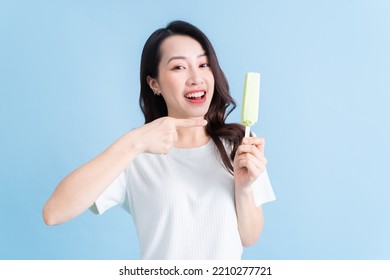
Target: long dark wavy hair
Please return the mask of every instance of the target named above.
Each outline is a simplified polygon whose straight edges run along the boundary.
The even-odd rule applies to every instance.
[[[198,41],[205,51],[215,80],[214,91],[213,97],[208,111],[204,118],[209,122],[206,126],[206,132],[212,139],[216,145],[220,154],[223,163],[229,172],[233,173],[233,167],[231,161],[233,161],[236,151],[244,136],[244,129],[242,125],[238,124],[229,124],[225,123],[227,117],[236,107],[236,103],[230,94],[228,82],[219,64],[213,47],[209,40],[203,32],[196,27],[184,21],[174,21],[168,24],[166,28],[161,28],[152,33],[145,44],[142,53],[140,69],[140,94],[139,103],[145,118],[145,124],[153,121],[161,117],[167,116],[168,112],[166,104],[163,98],[154,94],[147,82],[147,77],[158,78],[158,66],[162,56],[160,48],[163,41],[170,36],[179,35],[186,35]],[[233,146],[229,157],[221,139],[225,140],[229,144]]]

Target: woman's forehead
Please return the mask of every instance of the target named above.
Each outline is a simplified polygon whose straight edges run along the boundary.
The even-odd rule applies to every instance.
[[[174,35],[167,38],[162,42],[161,47],[162,60],[168,61],[173,57],[184,57],[182,58],[191,57],[198,57],[204,55],[205,51],[199,42],[189,36],[183,35]]]

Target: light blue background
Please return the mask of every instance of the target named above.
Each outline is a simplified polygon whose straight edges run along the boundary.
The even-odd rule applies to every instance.
[[[120,136],[144,121],[138,106],[139,82],[139,60],[143,44],[151,32],[174,19],[188,20],[203,30],[211,39],[230,84],[232,94],[240,106],[245,71],[257,71],[262,73],[260,119],[254,130],[267,139],[266,155],[269,160],[268,169],[278,201],[264,205],[265,227],[259,242],[244,251],[244,259],[390,259],[390,182],[389,178],[390,106],[390,2],[386,0],[356,1],[337,0],[319,1],[250,1],[246,0],[234,1],[94,1],[0,1],[0,153],[1,157],[0,234],[0,259],[138,259],[138,245],[131,217],[118,207],[99,217],[87,212],[66,224],[55,227],[44,226],[41,216],[41,208],[59,181],[71,171],[96,155]],[[228,119],[232,122],[239,121],[239,108]]]

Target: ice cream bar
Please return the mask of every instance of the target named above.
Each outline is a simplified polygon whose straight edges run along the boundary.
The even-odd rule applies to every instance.
[[[241,115],[241,123],[246,126],[245,133],[245,137],[249,137],[250,133],[250,127],[256,123],[258,119],[259,96],[260,94],[260,73],[248,72],[250,73],[246,73],[244,87],[242,108]]]

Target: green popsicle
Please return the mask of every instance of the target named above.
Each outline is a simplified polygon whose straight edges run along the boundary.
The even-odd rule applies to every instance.
[[[258,119],[259,96],[260,94],[260,73],[248,72],[250,73],[246,73],[244,87],[242,108],[241,115],[241,123],[246,126],[245,133],[245,137],[249,137],[250,133],[250,127],[256,123]]]

